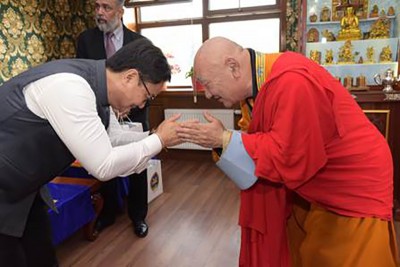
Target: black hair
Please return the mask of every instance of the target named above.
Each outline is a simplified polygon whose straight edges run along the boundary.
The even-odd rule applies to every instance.
[[[115,72],[121,72],[130,69],[136,69],[140,74],[143,80],[155,84],[162,82],[170,81],[171,77],[171,71],[170,66],[166,58],[162,52],[161,49],[154,45],[151,41],[144,37],[140,38],[127,44],[120,49],[112,56],[106,60],[106,67]]]

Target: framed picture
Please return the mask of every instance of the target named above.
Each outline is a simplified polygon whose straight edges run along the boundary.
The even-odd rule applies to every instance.
[[[389,132],[390,114],[390,110],[363,110],[366,115],[369,119],[377,128],[388,141]]]

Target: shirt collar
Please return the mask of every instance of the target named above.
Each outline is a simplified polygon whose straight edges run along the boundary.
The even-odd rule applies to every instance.
[[[113,32],[114,34],[114,38],[118,41],[122,40],[123,36],[123,29],[122,22]]]

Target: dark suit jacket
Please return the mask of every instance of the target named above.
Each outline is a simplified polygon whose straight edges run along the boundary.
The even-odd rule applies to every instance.
[[[77,46],[77,50],[76,57],[79,58],[93,59],[97,60],[106,58],[106,54],[104,44],[104,34],[96,27],[87,30],[81,33],[78,38]],[[143,109],[135,108],[130,112],[129,117],[131,121],[140,122],[143,124],[143,130],[147,131],[149,127],[148,120],[148,105]],[[146,38],[141,35],[130,30],[123,25],[123,46],[131,42],[140,38]]]
[[[106,58],[106,54],[104,44],[104,37],[103,32],[96,28],[89,29],[81,33],[78,38],[76,58],[96,59],[97,60]],[[131,31],[124,26],[123,27],[123,46],[139,38],[144,38],[139,34]]]

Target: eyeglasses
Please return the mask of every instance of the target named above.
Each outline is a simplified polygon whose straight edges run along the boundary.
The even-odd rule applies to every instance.
[[[150,101],[154,100],[156,96],[156,95],[150,93],[150,92],[143,79],[142,75],[139,75],[140,80],[144,87],[147,93],[147,100]]]

